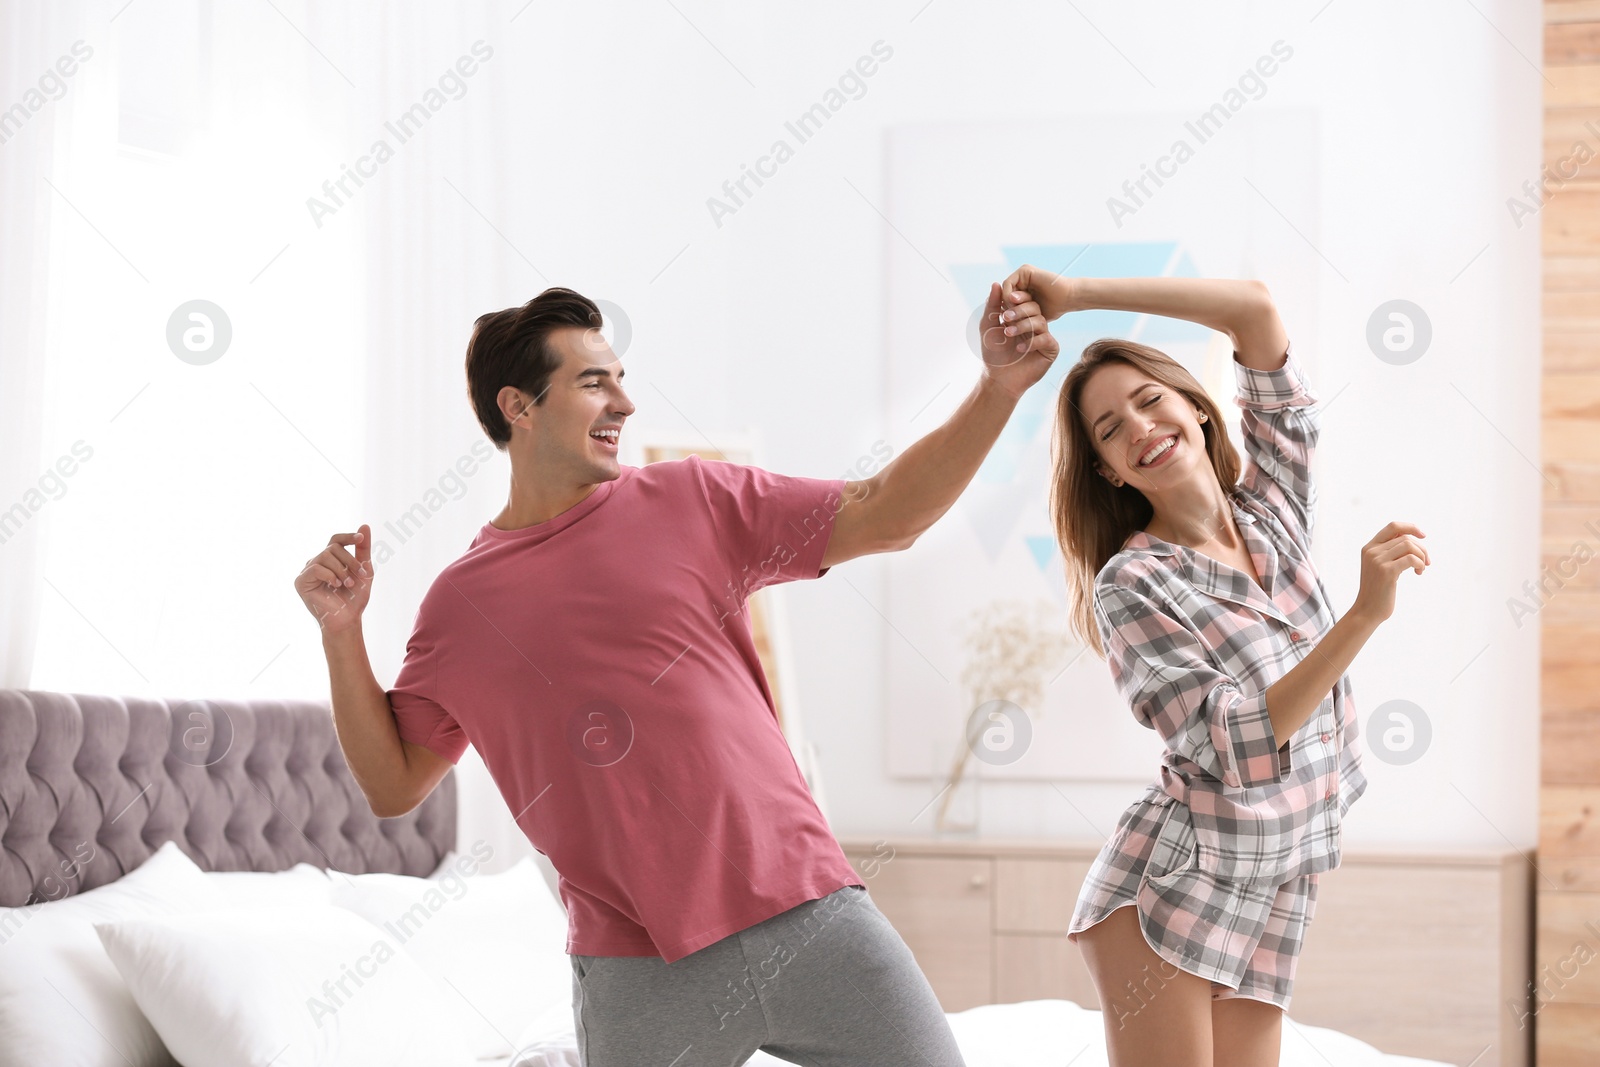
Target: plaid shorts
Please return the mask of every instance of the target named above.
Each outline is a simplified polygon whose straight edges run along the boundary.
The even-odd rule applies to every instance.
[[[1318,874],[1304,874],[1276,886],[1228,882],[1200,869],[1194,829],[1182,804],[1155,787],[1124,812],[1083,883],[1069,930],[1069,941],[1122,906],[1135,905],[1140,926],[1153,951],[1175,967],[1213,982],[1212,999],[1244,998],[1265,1001],[1288,1011],[1298,955],[1315,908]]]

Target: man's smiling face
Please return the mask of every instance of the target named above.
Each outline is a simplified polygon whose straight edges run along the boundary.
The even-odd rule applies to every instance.
[[[598,329],[571,326],[554,329],[545,340],[550,352],[560,356],[561,363],[551,374],[543,401],[529,410],[527,424],[531,426],[536,469],[567,474],[574,484],[591,484],[616,479],[621,472],[618,457],[620,435],[624,421],[636,410],[622,387],[623,367]]]

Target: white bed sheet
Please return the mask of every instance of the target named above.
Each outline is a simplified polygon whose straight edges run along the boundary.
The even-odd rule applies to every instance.
[[[1041,1000],[1008,1004],[983,1006],[947,1016],[969,1067],[1059,1067],[1066,1062],[1075,1067],[1108,1067],[1101,1013],[1064,1000]],[[1385,1054],[1353,1037],[1331,1029],[1299,1024],[1290,1017],[1285,1020],[1280,1067],[1451,1067],[1445,1062]],[[579,1067],[570,1009],[549,1012],[518,1037],[519,1055],[477,1061],[485,1067]],[[787,1062],[759,1052],[748,1062],[751,1067],[783,1067]]]

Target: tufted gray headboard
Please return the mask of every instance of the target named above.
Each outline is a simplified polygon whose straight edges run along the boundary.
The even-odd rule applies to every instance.
[[[170,839],[203,870],[277,871],[302,862],[355,873],[382,872],[427,876],[456,842],[457,784],[452,770],[423,804],[402,818],[374,817],[344,761],[327,701],[167,701],[0,689],[0,907],[54,900],[106,884],[133,870]]]

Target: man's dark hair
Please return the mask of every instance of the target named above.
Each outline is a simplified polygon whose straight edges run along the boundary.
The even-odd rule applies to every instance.
[[[550,350],[546,340],[553,330],[567,326],[599,328],[604,320],[595,302],[568,288],[550,287],[521,306],[483,314],[478,319],[465,356],[469,395],[480,425],[499,450],[504,451],[511,438],[510,427],[496,400],[501,389],[509,385],[533,396],[535,405],[542,405],[552,373],[560,366],[560,356]]]

